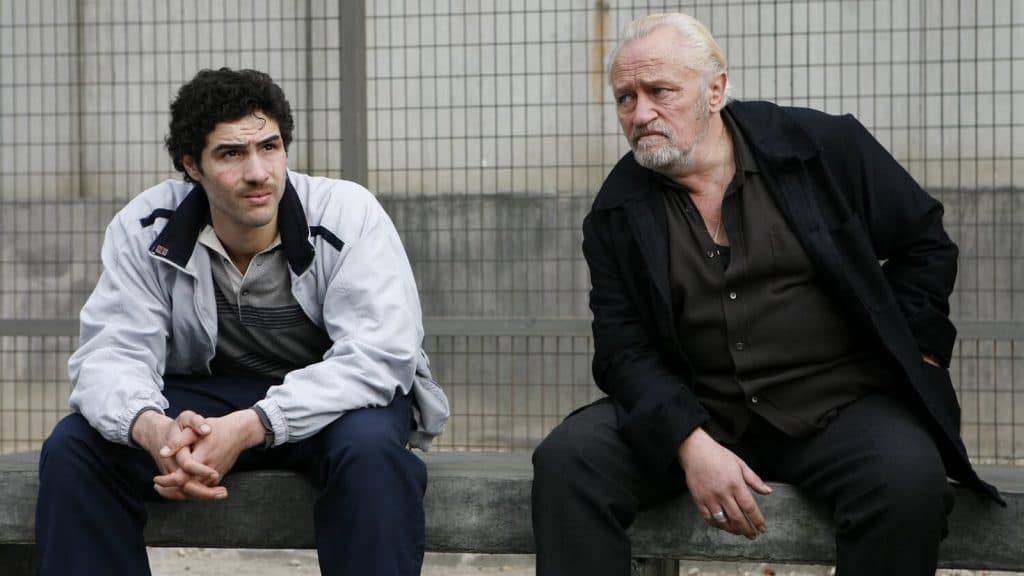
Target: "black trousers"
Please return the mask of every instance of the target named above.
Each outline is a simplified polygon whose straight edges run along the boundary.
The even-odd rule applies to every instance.
[[[831,506],[836,523],[837,569],[838,576],[935,575],[938,544],[947,532],[946,517],[952,508],[953,497],[938,450],[922,421],[896,398],[874,393],[843,408],[826,428],[805,439],[788,437],[757,416],[739,444],[728,446],[764,479],[792,483],[809,496]],[[538,576],[607,575],[628,576],[631,552],[626,532],[639,510],[687,490],[681,466],[659,471],[644,468],[619,433],[616,412],[610,400],[602,399],[569,416],[534,451],[533,517]],[[771,531],[772,518],[766,518]]]
[[[378,575],[411,576],[420,574],[425,542],[423,499],[426,483],[426,465],[406,448],[412,417],[410,397],[397,395],[389,406],[352,410],[309,438],[269,449],[243,450],[234,469],[277,468],[294,470],[307,476],[321,491],[314,505],[314,522],[320,567],[323,575]],[[150,455],[142,449],[111,443],[100,436],[80,414],[70,414],[59,423],[42,448],[40,464],[40,485],[36,516],[36,535],[42,558],[42,575],[144,575],[150,572],[142,533],[147,519],[145,501],[163,501],[152,488],[157,469]],[[164,393],[172,406],[165,412],[171,417],[188,408],[206,416],[218,416],[253,405],[279,380],[235,377],[166,377]]]

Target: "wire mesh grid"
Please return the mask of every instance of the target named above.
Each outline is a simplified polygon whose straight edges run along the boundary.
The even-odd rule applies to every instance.
[[[979,462],[1024,465],[1024,424],[1019,416],[1024,414],[1024,394],[1015,379],[1019,380],[1024,368],[1024,351],[1016,342],[987,339],[958,341],[951,370],[962,409],[961,428],[965,444],[973,459]]]
[[[67,356],[78,338],[70,337],[0,337],[0,453],[21,451],[37,448],[55,424],[66,412],[66,402],[70,389],[65,368]]]
[[[976,3],[966,0],[793,0],[673,2],[590,0],[494,2],[383,0],[365,2],[366,79],[342,78],[343,42],[352,5],[321,0],[237,2],[91,0],[23,2],[0,0],[0,318],[73,318],[97,278],[100,235],[113,212],[142,189],[174,174],[161,145],[173,90],[202,66],[248,66],[266,70],[282,84],[292,103],[298,125],[289,165],[320,176],[345,176],[346,140],[344,82],[364,82],[368,184],[393,216],[412,260],[428,317],[586,319],[587,272],[579,251],[581,220],[605,174],[626,149],[611,107],[603,65],[623,24],[646,13],[682,10],[708,24],[730,58],[734,96],[855,114],[918,180],[946,205],[946,227],[961,247],[961,271],[952,303],[954,317],[967,329],[958,345],[952,373],[964,408],[963,431],[973,457],[987,461],[1021,461],[1024,388],[1016,346],[1024,313],[1024,198],[1019,188],[1024,132],[1017,112],[1024,103],[1024,9],[1009,0]],[[589,377],[590,339],[570,331],[561,335],[432,335],[426,344],[456,410],[444,449],[527,449],[567,412],[598,394]],[[47,424],[30,425],[32,410],[51,410],[37,421],[50,422],[65,409],[64,361],[76,342],[70,337],[3,335],[0,449],[9,450],[45,436]]]
[[[438,373],[444,375],[444,387],[452,407],[452,417],[445,434],[438,439],[438,447],[449,450],[492,450],[503,451],[530,450],[570,411],[597,398],[599,394],[590,377],[591,338],[578,336],[435,336],[427,339]]]
[[[965,408],[964,433],[975,457],[987,461],[1020,461],[1021,383],[1012,368],[999,373],[1005,396],[997,409],[978,382],[976,350],[985,342],[1012,349],[1024,311],[1021,192],[1016,187],[1024,135],[1013,116],[1021,99],[1021,46],[1015,39],[1024,23],[1024,11],[1008,2],[982,3],[951,1],[854,2],[798,1],[428,3],[393,1],[367,4],[370,186],[384,197],[409,242],[426,311],[431,315],[584,317],[588,279],[579,251],[579,225],[604,175],[626,149],[610,104],[604,66],[622,25],[642,14],[682,10],[707,23],[730,59],[734,96],[855,114],[928,190],[946,203],[946,226],[961,248],[961,274],[951,304],[956,320],[973,324],[961,342],[953,374]],[[986,339],[989,331],[1012,335],[1001,340]]]

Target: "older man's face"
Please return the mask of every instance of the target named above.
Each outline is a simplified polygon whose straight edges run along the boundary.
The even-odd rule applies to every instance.
[[[612,67],[611,82],[620,124],[639,164],[660,172],[685,172],[692,161],[695,150],[707,134],[710,116],[707,95],[707,86],[700,73],[686,65],[683,42],[677,31],[667,26],[658,28],[646,37],[629,42],[620,48]]]

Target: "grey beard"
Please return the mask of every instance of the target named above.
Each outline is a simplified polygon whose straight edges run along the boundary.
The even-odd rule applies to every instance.
[[[679,160],[681,156],[678,149],[670,146],[662,146],[651,150],[643,150],[636,148],[633,149],[634,156],[637,162],[642,166],[649,169],[656,170],[662,168],[667,168]]]
[[[634,147],[633,150],[634,157],[638,164],[649,169],[660,172],[670,168],[674,168],[678,170],[685,169],[689,163],[691,158],[691,154],[685,154],[677,148],[673,146],[664,146],[651,150],[640,150]]]
[[[670,169],[677,172],[685,171],[691,163],[698,147],[704,140],[707,134],[709,124],[706,117],[698,117],[697,122],[700,127],[699,132],[689,150],[685,151],[676,146],[674,138],[667,138],[668,142],[662,146],[642,149],[635,145],[631,145],[635,160],[643,167],[660,172],[665,172]],[[706,107],[701,99],[699,105],[702,109]]]

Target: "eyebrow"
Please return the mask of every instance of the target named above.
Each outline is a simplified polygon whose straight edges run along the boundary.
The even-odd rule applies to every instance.
[[[238,150],[243,150],[248,147],[248,143],[222,143],[215,146],[211,151],[211,153],[215,154],[227,151]],[[257,146],[260,146],[281,140],[281,136],[278,134],[272,134],[257,142]]]

